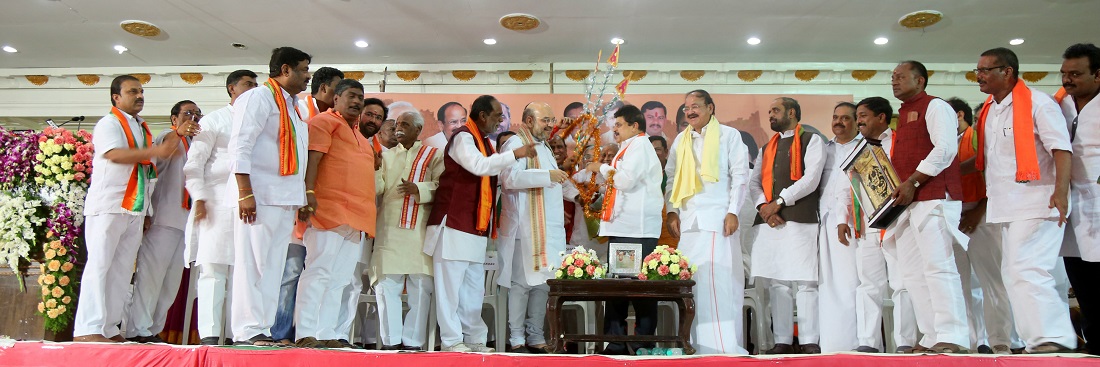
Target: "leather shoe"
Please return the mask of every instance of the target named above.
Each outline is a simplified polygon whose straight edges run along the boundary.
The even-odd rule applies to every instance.
[[[868,353],[879,353],[880,351],[876,348],[868,346],[865,346],[861,345],[854,350],[855,352]]]
[[[796,352],[792,345],[788,344],[777,343],[770,349],[766,350],[763,354],[767,354],[771,355],[776,354],[795,354]]]
[[[394,345],[382,345],[381,350],[404,350],[404,345],[399,343],[400,344]]]
[[[984,345],[979,345],[977,348],[977,353],[982,354],[994,354],[993,350],[990,346],[982,344]]]
[[[215,346],[219,345],[218,340],[219,342],[219,337],[211,336],[209,337],[205,337],[200,340],[200,345]]]
[[[804,354],[819,354],[821,353],[821,349],[819,345],[815,343],[813,344],[809,344],[801,345],[801,353]]]

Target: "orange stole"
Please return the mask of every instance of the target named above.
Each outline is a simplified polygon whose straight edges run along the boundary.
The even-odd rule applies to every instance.
[[[476,227],[477,231],[487,231],[493,215],[493,198],[492,189],[489,176],[482,176],[480,179],[479,196]],[[484,156],[488,157],[495,153],[494,149],[491,145],[487,146],[483,141],[483,134],[471,118],[465,125],[472,134],[475,145]],[[491,237],[496,239],[496,231],[494,230]]]
[[[1032,93],[1022,80],[1018,80],[1012,91],[1013,101],[1012,105],[1015,157],[1017,166],[1016,181],[1022,183],[1040,179],[1040,174],[1037,157],[1035,150],[1034,133],[1034,119],[1032,113]],[[985,165],[985,125],[988,113],[994,97],[990,95],[981,109],[977,126],[978,144],[976,163],[976,168],[980,171],[984,171]]]
[[[157,177],[155,164],[147,159],[135,163],[134,168],[128,182],[121,207],[130,211],[141,211],[145,208],[146,184],[148,179]],[[111,113],[119,122],[122,128],[128,144],[129,149],[138,149],[134,135],[124,114],[116,107],[112,107]],[[144,141],[141,148],[149,147],[152,137],[150,130],[144,120],[138,120],[141,124],[144,135]],[[134,119],[138,119],[136,115]]]
[[[777,153],[778,146],[778,142],[782,133],[777,133],[772,136],[769,142],[762,158],[762,183],[763,189],[767,202],[772,202],[774,179],[774,174],[772,170],[774,160]],[[790,178],[796,181],[800,179],[803,174],[801,144],[801,135],[804,131],[800,124],[796,124],[793,129],[794,131],[793,141],[790,150]]]
[[[269,79],[264,84],[271,90],[280,115],[279,130],[278,136],[279,142],[279,158],[280,166],[279,171],[280,175],[285,176],[294,175],[298,173],[299,159],[297,149],[296,130],[291,119],[286,101],[282,96],[283,91],[281,85],[274,79]],[[301,120],[301,117],[297,105],[294,105],[295,112]]]

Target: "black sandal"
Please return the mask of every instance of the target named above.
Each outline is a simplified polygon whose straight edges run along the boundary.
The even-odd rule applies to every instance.
[[[244,341],[238,341],[233,344],[239,346],[248,346],[271,347],[284,347],[284,345],[277,343],[270,337],[263,334],[259,334]]]

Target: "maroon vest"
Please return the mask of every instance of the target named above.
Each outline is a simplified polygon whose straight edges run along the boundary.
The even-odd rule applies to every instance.
[[[937,98],[922,92],[903,102],[898,112],[898,124],[895,130],[896,142],[892,145],[893,152],[891,160],[898,177],[903,180],[907,179],[915,172],[918,165],[934,148],[927,130],[926,114],[929,105],[932,100]],[[916,190],[913,201],[926,201],[946,198],[945,193],[949,194],[953,200],[963,200],[958,159],[952,159],[950,166],[934,177],[921,184]]]
[[[453,145],[454,138],[462,133],[473,135],[466,126],[455,129],[444,151],[444,170],[439,179],[439,184],[428,220],[427,225],[440,225],[445,215],[447,219],[447,227],[467,233],[485,237],[489,235],[494,223],[490,223],[489,229],[485,231],[480,231],[476,229],[481,176],[473,175],[450,157],[449,152]],[[497,176],[490,176],[490,185],[492,192],[491,201],[495,203],[497,187]],[[481,141],[487,148],[492,146],[489,140],[485,137],[473,136]]]

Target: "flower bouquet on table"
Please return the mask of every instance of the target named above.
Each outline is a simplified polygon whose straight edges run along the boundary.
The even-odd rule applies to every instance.
[[[641,271],[637,277],[641,280],[690,280],[697,269],[697,266],[689,264],[689,259],[685,256],[677,249],[673,249],[666,245],[660,245],[650,254],[643,259]]]
[[[563,252],[558,253],[563,259],[559,267],[555,272],[555,279],[601,279],[605,275],[607,270],[605,266],[601,264],[594,250],[587,250],[582,246],[578,246],[569,253]]]

